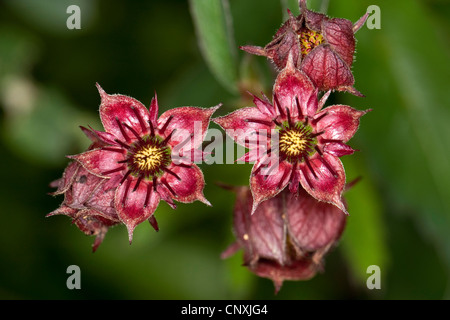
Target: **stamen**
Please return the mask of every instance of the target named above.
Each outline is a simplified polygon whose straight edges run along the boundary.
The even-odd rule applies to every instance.
[[[123,127],[121,122],[120,122],[118,117],[115,117],[115,119],[123,136],[128,143],[131,141],[127,134],[126,133]]]
[[[131,170],[128,170],[125,174],[123,178],[121,180],[119,184],[120,185],[124,184],[123,183],[128,177],[131,173]]]
[[[307,170],[302,167],[300,167],[301,172],[302,172],[305,179],[309,187],[313,190],[314,190],[314,187],[311,182],[306,172],[306,171]]]
[[[182,167],[191,169],[192,167],[192,165],[190,165],[182,163],[179,163],[174,165],[181,166]]]
[[[165,167],[162,167],[162,171],[163,170],[168,173],[172,175],[178,179],[180,181],[181,179],[176,173],[169,169]]]
[[[161,143],[161,145],[166,145],[168,141],[169,141],[173,134],[176,130],[175,128]]]
[[[323,154],[323,153],[317,145],[314,147],[316,151],[317,151],[320,156],[324,155]]]
[[[175,191],[170,186],[167,182],[166,180],[162,180],[161,178],[161,181],[172,194],[175,198],[177,196]]]
[[[143,141],[141,137],[132,127],[125,123],[123,123],[133,134],[141,143]]]
[[[300,120],[303,116],[303,113],[302,113],[299,101],[298,96],[295,96],[295,99],[298,112],[298,117]]]
[[[274,102],[277,107],[279,110],[281,116],[285,116],[285,115],[280,103],[276,94],[274,94]]]
[[[122,147],[126,149],[130,149],[130,146],[120,140],[116,139],[114,141],[121,145]]]
[[[132,191],[133,192],[135,192],[138,188],[143,178],[143,177],[144,176],[140,175],[137,180],[135,186]]]
[[[263,120],[255,119],[245,119],[244,121],[246,122],[257,123],[269,126],[271,126],[271,122]]]
[[[334,178],[338,178],[338,174],[337,173],[326,160],[322,157],[319,158],[326,167],[330,172],[333,176]]]
[[[122,163],[126,163],[130,160],[127,159],[122,160],[116,162],[122,164]]]
[[[156,193],[157,189],[157,177],[155,176],[154,175],[152,181],[153,189]]]
[[[154,137],[155,135],[155,133],[153,125],[151,120],[148,120],[149,125],[151,133],[151,137]]]
[[[148,204],[150,198],[151,192],[151,188],[152,190],[150,183],[147,183],[147,189],[146,196],[144,202],[144,208],[146,208]]]
[[[138,119],[139,122],[142,129],[142,132],[145,133],[147,132],[147,126],[146,128],[145,123],[138,110],[133,106],[131,106],[131,108]]]
[[[320,116],[312,120],[311,122],[314,126],[316,124],[322,119],[329,114],[327,113],[329,112],[326,112],[324,113]]]
[[[306,156],[303,158],[307,166],[313,175],[316,180],[318,179],[318,177],[315,172],[307,156]]]
[[[160,132],[162,135],[171,121],[173,117],[173,115],[171,115],[171,117],[170,115],[161,129],[160,128]]]
[[[309,135],[309,138],[314,138],[318,136],[323,134],[324,133],[326,132],[324,131],[323,131]]]
[[[121,171],[125,169],[127,167],[123,166],[119,166],[121,167],[118,167],[114,169],[102,172],[100,173],[103,175],[105,175]]]
[[[290,112],[288,107],[284,108],[286,109],[286,112],[289,126],[290,127],[294,126],[292,124]]]
[[[274,119],[271,121],[277,125],[277,126],[281,127],[281,124],[278,120]]]
[[[123,197],[122,200],[122,206],[125,206],[126,199],[128,195],[129,188],[131,183],[131,181],[129,178],[126,183],[127,183],[125,188],[125,192]]]
[[[124,150],[123,149],[119,149],[112,147],[102,147],[102,150],[114,152],[120,153],[124,153]]]
[[[305,120],[304,124],[305,128],[307,126],[309,121],[309,117],[307,116],[305,116]]]
[[[324,143],[343,143],[343,141],[338,139],[322,139],[321,142]]]

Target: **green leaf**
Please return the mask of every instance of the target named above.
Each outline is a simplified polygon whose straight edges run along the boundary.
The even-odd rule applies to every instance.
[[[238,72],[236,47],[232,33],[232,23],[228,8],[228,0],[190,0],[190,8],[195,27],[200,49],[211,71],[216,78],[225,88],[231,92],[236,93],[238,89],[237,84],[238,76]]]

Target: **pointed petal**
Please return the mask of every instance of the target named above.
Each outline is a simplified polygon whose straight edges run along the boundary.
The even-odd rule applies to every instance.
[[[355,49],[355,39],[353,31],[353,26],[352,22],[346,19],[337,18],[333,18],[328,20],[324,22],[323,27],[323,35],[328,43],[331,47],[343,60],[350,68],[353,61],[353,56]]]
[[[305,19],[305,23],[308,29],[318,32],[320,32],[322,28],[322,24],[328,19],[325,14],[315,12],[307,9],[306,2],[305,0],[301,0],[300,2],[301,14]]]
[[[324,44],[326,45],[320,45],[313,49],[305,58],[302,63],[301,70],[306,73],[315,85],[317,87],[322,91],[326,91],[330,89],[337,89],[337,90],[348,87],[352,87],[354,83],[354,79],[349,67],[337,53],[333,51],[330,45]]]
[[[155,94],[151,101],[151,103],[149,109],[149,120],[153,121],[151,122],[155,124],[156,124],[157,118],[158,118],[159,108],[156,91]]]
[[[101,177],[107,176],[111,177],[115,175],[120,174],[126,169],[126,166],[117,162],[125,159],[124,154],[117,152],[110,151],[101,149],[94,149],[77,155],[69,156],[68,158],[78,161],[84,168],[92,174]],[[123,170],[114,172],[110,174],[106,173],[121,167],[123,167]]]
[[[272,118],[263,113],[257,107],[246,107],[237,110],[224,116],[213,119],[213,121],[223,128],[231,138],[241,145],[245,146],[245,142],[246,138],[250,139],[255,137],[255,133],[259,132],[269,134],[271,129],[275,128],[275,124],[272,122]]]
[[[358,129],[360,121],[360,118],[370,110],[361,111],[345,105],[334,105],[324,109],[316,115],[316,119],[320,119],[316,124],[316,128],[317,132],[323,131],[325,132],[319,138],[324,139],[339,140],[343,142],[346,142],[351,139]],[[321,118],[320,117],[325,114],[327,114]]]
[[[173,147],[191,137],[192,136],[191,148],[196,149],[201,145],[206,135],[211,116],[222,104],[216,106],[211,108],[186,107],[182,107],[171,109],[163,113],[158,120],[158,128],[161,136],[166,137],[175,130],[169,142],[169,144]],[[160,131],[164,128],[164,132]]]
[[[346,215],[339,209],[335,206],[327,203],[318,201],[307,193],[304,189],[300,189],[300,193],[298,197],[291,195],[286,195],[286,202],[287,214],[286,216],[289,235],[294,244],[303,251],[315,251],[324,248],[338,240],[344,230],[346,219]]]
[[[180,179],[178,180],[174,175],[170,174],[165,174],[164,176],[167,182],[174,192],[176,201],[184,203],[189,203],[193,202],[197,200],[202,202],[207,205],[211,206],[208,200],[204,197],[203,190],[205,183],[204,179],[203,174],[199,167],[194,164],[189,168],[184,166],[172,165],[169,169],[174,172]]]
[[[300,163],[300,182],[303,188],[312,196],[319,201],[322,201],[333,204],[344,212],[347,213],[345,206],[342,201],[342,195],[345,185],[345,172],[341,161],[337,158],[331,155],[325,153],[322,160],[318,154],[309,160],[313,173],[311,170],[305,163]],[[324,161],[328,164],[327,166]]]
[[[276,117],[276,112],[273,105],[267,99],[267,97],[263,96],[263,100],[251,93],[248,93],[253,96],[253,101],[256,107],[258,108],[261,113],[265,114],[269,117],[274,118]]]
[[[49,193],[52,195],[58,195],[66,192],[70,187],[80,167],[79,163],[75,161],[74,161],[70,163],[69,164],[64,171],[63,174],[62,178],[61,178],[56,181],[56,185],[57,189],[55,192]]]
[[[251,54],[252,54],[260,56],[267,56],[266,51],[264,48],[257,46],[248,45],[244,46],[241,46],[238,48]]]
[[[353,32],[356,33],[365,23],[369,16],[369,13],[365,13],[353,26]]]
[[[330,143],[326,143],[324,147],[323,146],[323,151],[332,155],[336,157],[340,157],[345,155],[349,155],[354,154],[355,150],[349,146],[343,143],[339,142],[332,142]]]
[[[148,220],[150,224],[154,229],[155,231],[159,231],[159,227],[156,219],[153,214]]]
[[[254,213],[260,203],[275,196],[285,188],[289,181],[292,165],[286,161],[281,161],[273,167],[269,169],[268,175],[264,175],[263,169],[257,169],[262,163],[266,159],[262,159],[254,164],[252,171],[252,174],[250,180],[250,186],[253,197],[252,213]],[[256,169],[258,171],[255,175]]]
[[[142,181],[139,185],[137,189],[133,192],[137,179],[135,178],[129,177],[126,181],[117,188],[114,200],[114,206],[120,219],[126,226],[128,230],[130,244],[131,243],[134,230],[136,226],[144,221],[149,219],[156,209],[160,200],[159,194],[157,192],[151,191],[149,200],[146,207],[145,204],[148,188],[153,188],[150,182],[146,182]]]
[[[307,76],[307,75],[290,64],[279,73],[273,88],[274,96],[274,104],[277,103],[281,104],[277,107],[277,111],[281,108],[281,115],[286,115],[286,109],[288,107],[291,117],[297,117],[299,116],[298,112],[297,99],[300,104],[300,109],[303,115],[315,114],[318,105],[317,100],[317,93],[313,84]],[[282,119],[286,121],[286,116]]]
[[[244,259],[245,264],[251,266],[255,264],[261,258],[276,260],[279,264],[283,264],[287,261],[284,252],[286,239],[284,229],[284,221],[280,211],[282,198],[274,198],[265,202],[252,214],[252,194],[248,187],[238,187],[236,194],[236,200],[234,208],[234,230],[237,241],[244,249],[245,254]]]
[[[111,95],[108,94],[97,84],[98,89],[101,97],[100,112],[100,117],[105,131],[113,135],[118,139],[122,141],[127,141],[130,139],[136,139],[130,131],[124,127],[120,127],[119,123],[124,123],[134,129],[139,134],[144,134],[148,132],[147,124],[148,126],[149,112],[143,104],[134,98],[119,94]]]

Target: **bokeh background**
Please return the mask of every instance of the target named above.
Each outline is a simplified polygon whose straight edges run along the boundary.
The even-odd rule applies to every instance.
[[[343,158],[348,180],[363,177],[347,194],[350,216],[340,244],[326,257],[325,271],[305,282],[286,282],[276,296],[271,280],[256,277],[242,266],[242,252],[226,260],[220,260],[220,253],[234,240],[231,229],[234,194],[218,187],[215,182],[239,185],[247,185],[251,165],[223,164],[201,165],[207,185],[204,191],[213,208],[199,203],[181,204],[174,210],[162,202],[155,213],[161,230],[157,233],[146,222],[135,228],[133,244],[129,245],[126,228],[121,226],[110,229],[96,253],[90,249],[94,238],[84,235],[64,216],[45,218],[46,214],[57,208],[63,198],[49,196],[51,181],[60,177],[69,160],[65,156],[83,151],[90,143],[79,129],[80,124],[102,130],[98,115],[99,96],[95,86],[96,81],[109,93],[120,93],[134,97],[148,106],[156,90],[161,110],[186,105],[208,107],[224,103],[217,116],[252,103],[244,90],[269,94],[275,75],[270,63],[264,57],[251,57],[238,50],[239,45],[252,44],[262,46],[269,42],[285,17],[287,7],[297,14],[296,0],[230,0],[217,7],[206,1],[195,0],[197,10],[191,10],[189,1],[175,0],[128,1],[85,0],[5,0],[0,3],[0,226],[0,299],[448,299],[450,295],[450,101],[449,89],[450,62],[450,6],[447,0],[308,0],[309,9],[327,9],[328,15],[356,21],[372,4],[381,8],[381,29],[368,29],[365,25],[357,34],[357,54],[353,69],[356,80],[355,87],[366,95],[364,99],[335,91],[327,104],[342,103],[361,110],[371,108],[372,112],[362,118],[360,129],[349,144],[361,152]],[[66,27],[67,7],[75,4],[81,8],[81,30],[70,30]],[[381,290],[369,290],[366,286],[367,268],[377,264],[381,271]],[[81,270],[81,291],[66,288],[67,268],[77,264]]]

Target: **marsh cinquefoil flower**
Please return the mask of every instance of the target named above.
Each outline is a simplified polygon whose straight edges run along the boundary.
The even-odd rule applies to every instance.
[[[167,202],[171,207],[175,208],[174,200],[183,203],[188,203],[198,200],[210,206],[203,194],[204,182],[203,172],[193,162],[203,158],[202,152],[199,148],[206,134],[211,116],[219,106],[207,109],[195,107],[183,107],[171,109],[165,112],[158,118],[158,104],[156,95],[152,100],[149,109],[136,99],[122,95],[109,95],[97,84],[101,99],[100,116],[105,132],[92,130],[92,134],[97,135],[102,143],[100,147],[69,157],[77,162],[92,175],[109,179],[108,184],[114,189],[113,206],[120,221],[127,226],[130,243],[136,226],[146,220],[151,219],[161,199]]]
[[[109,179],[90,174],[79,162],[73,161],[65,168],[62,178],[52,182],[51,186],[58,189],[51,195],[64,195],[64,199],[60,207],[46,216],[64,215],[70,217],[74,225],[87,235],[96,236],[93,246],[94,253],[103,240],[109,228],[120,223],[119,218],[114,208],[114,194],[115,186],[111,184]],[[96,149],[104,145],[94,132],[86,128],[80,127],[83,131],[93,142],[88,150]],[[152,225],[156,226],[156,220],[154,220]]]
[[[233,230],[237,241],[222,253],[222,258],[227,258],[242,248],[244,252],[244,265],[258,276],[271,279],[274,283],[276,293],[280,289],[284,280],[308,280],[323,268],[323,257],[339,240],[346,223],[346,216],[337,207],[327,203],[317,201],[301,188],[298,197],[286,190],[261,204],[252,215],[252,196],[248,187],[235,187],[236,199],[233,218]]]
[[[295,68],[291,54],[287,65],[278,75],[273,88],[273,104],[264,95],[263,99],[254,96],[255,107],[246,107],[212,120],[226,130],[237,131],[243,129],[244,133],[231,136],[237,143],[251,149],[242,159],[254,163],[250,179],[250,186],[253,196],[253,213],[261,202],[273,197],[289,185],[290,192],[295,193],[299,190],[299,184],[315,199],[333,204],[346,213],[345,207],[341,200],[346,180],[344,169],[339,157],[351,154],[355,151],[345,143],[355,134],[359,126],[359,118],[368,111],[359,111],[345,105],[334,105],[321,110],[330,92],[326,92],[318,102],[318,90],[304,73]],[[271,133],[271,139],[261,139],[262,133]],[[274,157],[278,161],[272,161]]]
[[[299,0],[301,14],[295,18],[289,10],[289,18],[274,35],[273,40],[264,47],[252,46],[242,46],[241,49],[256,55],[265,56],[274,62],[278,69],[283,69],[286,65],[289,54],[292,54],[295,66],[305,72],[319,90],[324,91],[333,90],[348,91],[355,95],[362,96],[354,87],[354,79],[351,69],[355,47],[355,39],[354,35],[364,24],[368,17],[367,13],[353,25],[350,20],[339,18],[330,18],[323,14],[308,10],[306,6],[306,0]]]

